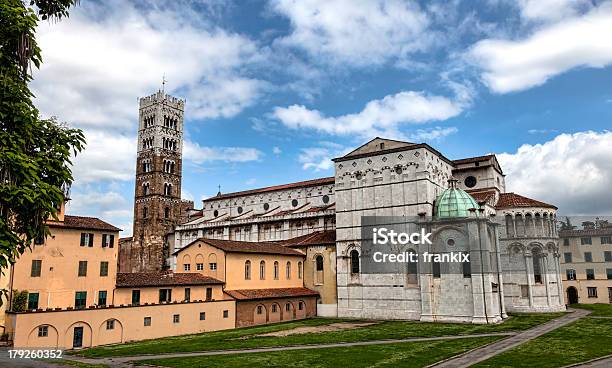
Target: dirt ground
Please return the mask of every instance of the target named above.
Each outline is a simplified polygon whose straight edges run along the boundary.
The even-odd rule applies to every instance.
[[[252,335],[248,337],[282,337],[291,335],[311,333],[329,332],[364,327],[376,324],[378,322],[341,322],[339,323],[334,323],[326,325],[314,326],[308,326],[298,327],[291,329],[273,332],[262,334]]]

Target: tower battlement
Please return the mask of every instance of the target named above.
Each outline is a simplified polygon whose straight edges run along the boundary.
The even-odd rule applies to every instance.
[[[185,100],[169,95],[159,89],[157,92],[148,96],[140,98],[139,101],[140,109],[146,108],[152,106],[161,102],[165,102],[165,104],[177,109],[184,110]]]

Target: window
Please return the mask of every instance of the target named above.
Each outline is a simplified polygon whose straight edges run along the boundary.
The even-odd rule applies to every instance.
[[[285,306],[285,311],[289,312],[291,310],[291,306],[290,303],[286,303]]]
[[[411,248],[408,252],[410,256],[409,263],[408,261],[406,265],[407,269],[406,282],[408,284],[414,285],[418,284],[418,266],[416,262],[417,258],[417,252],[412,249]]]
[[[276,313],[277,311],[277,306],[278,305],[274,304],[272,306],[272,313]]]
[[[566,253],[564,253],[564,262],[567,263],[572,263],[572,253],[568,252]]]
[[[172,184],[168,183],[164,183],[164,195],[169,196],[173,195],[172,194]]]
[[[103,249],[105,247],[113,248],[114,246],[114,235],[110,234],[102,234],[102,245]]]
[[[148,214],[148,209],[145,205],[145,207],[143,207],[143,218],[147,218]]]
[[[590,245],[592,244],[592,240],[591,237],[582,237],[581,240],[581,245]]]
[[[165,207],[164,210],[164,218],[167,219],[170,217],[170,209],[169,207]]]
[[[298,262],[298,279],[302,279],[302,270],[303,272],[302,266],[302,262]]]
[[[196,270],[200,271],[204,270],[204,264],[202,263],[196,263]]]
[[[592,257],[592,253],[590,252],[584,252],[584,261],[587,262],[593,262]]]
[[[42,260],[32,260],[31,269],[31,277],[39,277],[41,276]]]
[[[184,264],[183,267],[185,272],[191,271],[190,270],[190,264]]]
[[[115,321],[114,319],[110,319],[106,321],[106,329],[109,330],[113,330],[115,325]]]
[[[520,285],[521,289],[521,297],[524,298],[528,298],[529,296],[529,286],[527,285]]]
[[[224,310],[223,313],[223,318],[228,318],[229,316],[229,312],[228,310]]]
[[[274,263],[274,279],[277,280],[279,279],[279,264],[276,260]]]
[[[247,260],[245,263],[245,271],[244,269],[245,275],[245,280],[250,280],[251,278],[251,264],[250,260]]]
[[[144,326],[151,326],[151,317],[144,317]]]
[[[604,251],[604,261],[607,262],[612,262],[612,251]]]
[[[85,291],[79,291],[75,293],[75,308],[77,309],[81,309],[86,307],[87,292]]]
[[[160,289],[159,292],[159,302],[161,303],[166,302],[170,302],[172,298],[171,295],[172,290],[170,289]]]
[[[180,315],[178,314],[174,314],[173,317],[173,323],[179,323],[180,321]]]
[[[324,195],[322,198],[323,203],[327,204],[328,202],[329,204],[330,197],[328,195]]]
[[[107,291],[104,291],[102,290],[98,292],[98,305],[101,306],[105,306],[107,302]]]
[[[590,298],[597,298],[597,287],[587,287],[587,291],[589,299]]]
[[[323,257],[322,255],[318,255],[315,260],[316,264],[316,271],[323,271]]]
[[[131,304],[134,305],[140,305],[140,290],[132,290],[132,300]]]
[[[288,261],[286,264],[286,278],[287,280],[291,279],[291,262]]]
[[[600,241],[602,245],[603,244],[612,244],[612,236],[603,236],[605,237],[601,237]]]
[[[44,325],[45,326],[39,326],[38,329],[38,337],[47,337],[48,335],[48,326]]]
[[[211,301],[212,299],[213,289],[209,287],[207,288],[206,289],[206,301]]]
[[[440,262],[432,262],[432,274],[434,278],[440,278],[441,275]]]
[[[586,269],[586,279],[589,280],[594,280],[595,278],[594,269]]]
[[[541,262],[541,258],[539,253],[534,251],[532,258],[534,277],[534,282],[538,284],[542,283]]]
[[[45,234],[43,233],[44,234],[40,234],[35,237],[34,242],[35,245],[43,245],[45,240]]]
[[[261,261],[260,264],[260,272],[259,270],[260,275],[259,276],[260,280],[264,280],[265,278],[265,261]]]
[[[81,277],[85,277],[87,274],[87,261],[79,261],[78,272],[78,276]]]
[[[108,276],[108,270],[109,264],[107,261],[104,261],[100,262],[100,276],[104,277]]]
[[[568,246],[570,245],[569,238],[564,238],[563,240],[563,244],[564,246]]]
[[[469,262],[462,262],[462,267],[463,277],[466,278],[471,278],[471,263]]]
[[[206,318],[206,313],[204,312],[200,312],[199,315],[199,320],[205,320]]]
[[[298,304],[298,308],[299,310],[303,310],[304,308],[304,304],[301,300]]]
[[[27,309],[30,310],[34,309],[38,309],[39,297],[39,293],[29,293],[28,296],[28,305]]]
[[[258,305],[257,308],[257,314],[260,315],[263,313],[263,307],[260,305]]]
[[[350,253],[351,269],[351,273],[356,274],[360,273],[360,263],[359,254],[357,250],[353,249]]]
[[[185,288],[184,291],[184,300],[188,302],[190,301],[190,290],[191,292],[190,288]]]
[[[606,269],[607,278],[608,280],[612,280],[612,269]]]
[[[217,269],[217,263],[209,263],[209,269],[212,271],[216,271]]]
[[[566,272],[566,279],[569,280],[576,280],[576,271],[573,269],[567,269]]]
[[[80,246],[84,246],[93,247],[94,235],[93,233],[81,233],[81,235]]]
[[[297,207],[298,205],[298,201],[297,199],[293,199],[292,202],[291,201],[293,207]]]

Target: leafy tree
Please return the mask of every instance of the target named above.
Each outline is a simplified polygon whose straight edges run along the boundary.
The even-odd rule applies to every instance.
[[[19,290],[13,290],[13,298],[12,305],[10,309],[13,311],[18,312],[22,312],[26,310],[28,300],[28,296],[29,294],[27,290],[17,291]]]
[[[55,119],[42,119],[32,101],[33,95],[28,86],[32,78],[32,64],[38,68],[42,62],[41,51],[36,42],[35,32],[39,19],[56,21],[68,16],[68,9],[75,4],[75,0],[35,0],[26,2],[21,0],[0,0],[0,271],[4,274],[6,269],[31,245],[34,239],[45,237],[49,232],[44,222],[50,218],[57,218],[58,206],[64,199],[73,180],[71,169],[71,157],[84,148],[85,140],[82,131],[57,123]],[[8,290],[2,290],[0,305]]]

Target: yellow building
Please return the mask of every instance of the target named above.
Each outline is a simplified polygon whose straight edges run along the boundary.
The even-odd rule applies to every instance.
[[[584,221],[581,229],[567,229],[559,231],[560,240],[561,266],[564,277],[563,283],[565,291],[565,299],[567,304],[582,303],[612,303],[612,225],[606,221]]]

